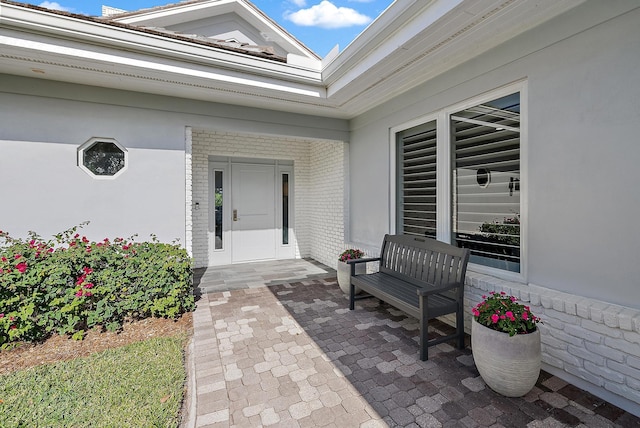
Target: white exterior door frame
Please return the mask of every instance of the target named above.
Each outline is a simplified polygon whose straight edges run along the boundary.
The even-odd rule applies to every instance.
[[[263,260],[296,258],[295,218],[294,171],[293,162],[265,159],[231,158],[210,156],[208,182],[209,186],[208,223],[208,264],[212,266]],[[242,243],[237,238],[242,228],[237,226],[242,220],[242,214],[239,210],[235,215],[238,220],[234,222],[234,209],[238,209],[235,205],[242,202],[242,197],[234,194],[240,191],[237,185],[234,187],[233,179],[239,180],[239,169],[245,169],[250,176],[252,169],[266,174],[270,170],[274,171],[273,181],[270,185],[268,201],[274,205],[268,208],[274,212],[274,221],[270,227],[271,233],[264,230],[259,240],[270,246],[269,250],[256,248],[253,254],[245,254],[240,247]],[[216,192],[218,205],[223,202],[216,215]],[[273,239],[261,239],[273,233]],[[250,237],[248,242],[256,242]]]

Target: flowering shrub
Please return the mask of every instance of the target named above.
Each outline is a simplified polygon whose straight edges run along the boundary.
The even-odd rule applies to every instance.
[[[76,339],[82,338],[86,330],[98,325],[111,331],[118,330],[125,321],[147,318],[151,316],[173,318],[194,308],[194,299],[191,283],[191,260],[185,250],[176,245],[159,243],[154,237],[151,242],[134,242],[132,238],[105,239],[99,242],[90,241],[77,233],[74,227],[46,241],[31,231],[27,240],[11,238],[8,233],[0,231],[0,347],[12,342],[42,340],[53,333],[70,334]]]
[[[505,292],[496,293],[491,291],[490,296],[482,296],[484,300],[474,307],[472,310],[473,315],[477,322],[494,330],[507,333],[511,336],[518,334],[525,334],[534,332],[537,328],[536,324],[541,320],[531,313],[529,306],[517,303],[517,299],[513,296],[507,296]]]
[[[345,262],[348,260],[363,258],[364,252],[358,249],[348,249],[341,253],[339,257],[339,261]]]

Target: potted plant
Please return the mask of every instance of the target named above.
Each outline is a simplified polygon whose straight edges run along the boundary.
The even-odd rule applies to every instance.
[[[533,314],[528,306],[518,303],[514,296],[509,296],[504,292],[491,292],[489,296],[483,296],[483,300],[472,309],[473,317],[471,340],[473,356],[478,371],[488,386],[496,392],[509,397],[523,396],[531,390],[538,379],[541,363],[540,332],[536,324],[541,320]]]
[[[364,252],[359,249],[347,249],[341,253],[338,260],[337,271],[337,275],[338,283],[342,291],[346,294],[350,294],[350,285],[351,267],[346,263],[348,260],[359,259],[364,256]],[[356,265],[356,274],[362,274],[366,273],[366,265],[364,263]],[[356,288],[356,294],[360,292],[360,290]]]

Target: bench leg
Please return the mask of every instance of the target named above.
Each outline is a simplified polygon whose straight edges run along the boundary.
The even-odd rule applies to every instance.
[[[350,310],[354,310],[355,308],[355,287],[350,281],[350,301],[349,306]]]
[[[465,342],[464,319],[464,313],[463,309],[460,304],[457,312],[456,323],[457,343],[458,349],[465,349]]]
[[[427,361],[428,359],[428,306],[425,298],[420,297],[420,309],[421,313],[420,324],[420,361]]]

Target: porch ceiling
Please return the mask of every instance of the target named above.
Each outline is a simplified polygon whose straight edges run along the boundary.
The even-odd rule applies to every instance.
[[[339,55],[316,65],[291,58],[288,64],[155,35],[54,14],[4,2],[0,11],[0,73],[10,74],[82,84],[307,114],[349,119],[427,81],[531,28],[580,4],[585,0],[416,0],[395,2]]]

